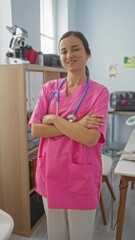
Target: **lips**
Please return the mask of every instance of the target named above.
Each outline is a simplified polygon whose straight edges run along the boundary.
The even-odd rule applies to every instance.
[[[72,65],[78,61],[76,60],[72,60],[67,62],[68,65]]]

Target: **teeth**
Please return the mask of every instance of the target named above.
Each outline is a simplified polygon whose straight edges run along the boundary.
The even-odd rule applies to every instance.
[[[74,61],[69,61],[71,62],[67,62],[70,64],[74,63]]]

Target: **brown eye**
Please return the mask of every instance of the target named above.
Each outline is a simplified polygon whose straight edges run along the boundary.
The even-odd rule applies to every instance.
[[[65,51],[61,51],[60,54],[63,55],[67,53],[66,49]]]
[[[75,48],[74,51],[79,51],[81,49],[79,48]]]
[[[73,52],[77,52],[80,51],[80,48],[75,48],[74,47]]]

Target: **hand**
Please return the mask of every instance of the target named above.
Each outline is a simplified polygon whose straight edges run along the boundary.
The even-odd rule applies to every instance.
[[[48,114],[48,115],[43,116],[42,121],[43,124],[47,124],[48,125],[53,124],[53,118],[57,115],[52,114]]]
[[[77,122],[79,124],[86,127],[86,128],[93,129],[97,128],[103,125],[104,123],[104,116],[100,114],[88,113],[90,114],[88,114],[82,118],[82,119]]]

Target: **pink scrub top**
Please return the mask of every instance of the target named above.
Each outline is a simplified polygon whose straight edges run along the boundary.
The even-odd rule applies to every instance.
[[[64,135],[62,136],[46,138],[40,138],[40,141],[37,160],[36,179],[36,191],[40,194],[48,199],[48,207],[56,209],[78,209],[83,210],[94,209],[98,207],[102,177],[102,172],[101,151],[103,144],[105,141],[108,116],[108,110],[109,92],[106,87],[90,79],[90,84],[86,95],[76,114],[77,121],[82,118],[82,117],[91,112],[102,114],[105,116],[106,123],[97,129],[101,134],[99,141],[95,146],[89,147],[83,144],[77,142]],[[57,89],[57,88],[64,79],[60,79],[54,80],[48,82],[43,85],[41,92],[31,117],[29,124],[36,123],[41,123],[43,116],[47,114],[56,114],[56,99],[54,95],[49,104],[49,97],[51,93]],[[85,81],[80,85],[68,96],[66,94],[66,80],[59,91],[59,115],[66,119],[69,114],[72,114],[78,102],[84,91],[86,85]]]

